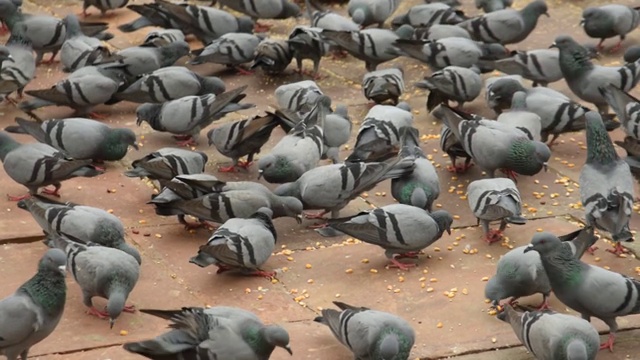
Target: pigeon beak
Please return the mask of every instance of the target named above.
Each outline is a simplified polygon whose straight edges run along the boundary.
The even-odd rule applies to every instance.
[[[15,62],[14,58],[9,54],[6,58],[5,60],[13,62]]]
[[[585,19],[583,18],[581,19],[579,25],[584,27],[585,21]]]
[[[292,351],[289,345],[285,345],[287,346],[284,346],[284,349],[291,355],[293,355]]]
[[[535,250],[533,249],[533,245],[529,245],[527,246],[526,246],[523,252],[526,253],[530,251],[531,251]]]
[[[548,47],[551,48],[558,48],[557,44],[555,42],[553,43]]]
[[[115,319],[110,318],[109,320],[110,328],[111,329],[112,329],[115,323]]]
[[[59,271],[64,275],[66,276],[66,266],[64,265],[62,265],[58,267]]]
[[[134,142],[134,143],[131,144],[131,145],[134,149],[138,151],[139,149],[139,148],[138,144]]]
[[[449,226],[446,230],[449,236],[450,234],[451,236],[451,232],[452,232],[450,227]]]
[[[544,162],[546,163],[543,163],[543,167],[545,172],[548,172],[548,163]]]
[[[303,215],[299,214],[295,216],[296,221],[298,224],[302,224],[302,216]]]
[[[259,170],[258,179],[259,180],[262,178],[264,170],[260,169],[262,170]]]
[[[543,14],[550,18],[550,16],[548,12],[546,12]]]
[[[136,125],[139,126],[141,125],[144,120],[143,119],[138,117],[136,120]]]

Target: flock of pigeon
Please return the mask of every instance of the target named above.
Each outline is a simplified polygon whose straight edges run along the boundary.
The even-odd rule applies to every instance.
[[[127,0],[84,0],[83,13],[92,5],[104,13],[125,6],[141,16],[118,29],[127,33],[152,26],[143,44],[113,52],[102,42],[111,39],[107,23],[81,22],[74,14],[61,18],[23,13],[20,0],[0,0],[0,19],[11,35],[0,51],[0,94],[27,114],[0,134],[0,156],[7,176],[29,189],[27,196],[10,196],[42,226],[49,249],[41,259],[36,274],[12,295],[0,301],[0,353],[10,360],[27,358],[29,348],[53,333],[64,312],[66,294],[65,271],[69,270],[80,287],[89,313],[113,323],[124,312],[137,311],[126,299],[138,281],[141,259],[138,249],[125,242],[125,230],[119,219],[103,209],[66,202],[62,203],[38,194],[40,187],[46,195],[58,196],[62,181],[75,177],[96,177],[104,172],[98,163],[121,160],[138,143],[134,131],[102,124],[93,107],[125,101],[140,103],[136,111],[137,125],[145,122],[156,131],[173,134],[180,146],[201,144],[200,133],[207,128],[206,141],[234,163],[217,170],[227,172],[248,168],[278,126],[287,134],[256,160],[261,180],[280,185],[273,191],[256,181],[225,182],[204,171],[208,156],[203,152],[174,147],[162,148],[134,161],[125,175],[158,181],[161,190],[150,199],[159,216],[175,216],[188,228],[220,224],[190,262],[202,267],[216,265],[218,272],[239,271],[247,275],[272,277],[276,273],[262,270],[275,248],[277,233],[272,218],[330,218],[316,228],[321,236],[347,235],[383,248],[391,266],[406,271],[417,264],[399,260],[413,258],[452,229],[453,216],[445,210],[432,208],[441,191],[436,169],[424,154],[409,104],[399,101],[405,87],[401,67],[377,69],[379,65],[404,55],[424,63],[433,71],[416,85],[429,91],[426,108],[443,123],[440,144],[451,160],[450,172],[463,173],[474,163],[488,176],[468,183],[469,208],[478,219],[488,243],[501,241],[507,224],[525,224],[516,176],[522,181],[546,168],[555,138],[564,133],[586,131],[587,158],[580,175],[580,194],[588,226],[569,235],[537,233],[529,245],[513,249],[500,259],[495,276],[487,283],[486,294],[535,359],[595,359],[599,349],[613,349],[618,317],[640,313],[640,281],[580,261],[584,252],[593,250],[596,228],[612,235],[615,255],[626,251],[621,242],[634,240],[629,224],[634,198],[634,177],[640,170],[640,102],[627,93],[640,81],[640,50],[628,48],[622,66],[600,66],[593,63],[605,39],[620,37],[614,51],[640,23],[640,10],[616,4],[584,9],[582,22],[588,36],[601,40],[597,46],[583,46],[565,34],[556,38],[552,49],[510,51],[504,46],[521,43],[535,30],[539,16],[550,14],[544,1],[534,0],[519,10],[511,9],[511,0],[475,0],[484,13],[471,18],[457,9],[457,1],[426,1],[391,19],[391,30],[385,26],[402,0],[350,0],[347,18],[306,0],[302,7],[288,0],[214,0],[208,5],[179,4],[163,0],[127,6]],[[265,325],[256,315],[236,307],[219,307],[140,311],[171,321],[171,331],[154,339],[124,344],[125,350],[153,359],[268,359],[277,346],[291,353],[288,332],[278,325]],[[365,97],[374,103],[361,123],[352,153],[342,162],[338,150],[350,139],[353,125],[344,105],[335,105],[312,79],[281,85],[275,92],[278,110],[207,129],[227,114],[255,107],[245,101],[246,85],[228,91],[222,78],[200,75],[175,62],[188,55],[190,64],[216,63],[247,74],[259,67],[267,76],[283,73],[295,57],[298,70],[303,76],[302,59],[312,59],[316,78],[325,55],[346,56],[345,52],[366,63],[362,86]],[[317,319],[360,359],[408,360],[416,336],[409,323],[395,315],[337,302],[339,310],[325,309]],[[391,180],[392,194],[397,203],[340,218],[340,211],[352,200],[386,180]],[[58,57],[68,75],[49,88],[25,90],[47,52]],[[269,27],[258,20],[292,18],[311,25],[296,25],[286,40],[267,38]],[[464,111],[464,103],[476,99],[484,88],[488,106],[498,115],[495,121]],[[34,111],[52,105],[71,107],[79,117],[42,120]],[[515,299],[537,293],[545,295],[541,308],[517,312]],[[582,315],[582,319],[548,310],[547,298],[552,291],[559,300]],[[545,85],[564,79],[577,97],[594,106],[584,106]],[[600,346],[598,334],[589,321],[592,316],[602,320],[611,328],[608,340]],[[608,132],[621,127],[628,137],[616,144],[627,150],[627,158],[619,158]],[[8,132],[30,134],[37,142],[21,144]],[[205,47],[192,51],[184,37],[195,37]],[[94,308],[92,297],[108,299],[106,310]],[[498,70],[505,74],[482,80],[481,74]],[[19,102],[9,96],[16,91],[20,99],[24,91],[30,98]],[[491,221],[500,221],[499,229],[489,229]]]

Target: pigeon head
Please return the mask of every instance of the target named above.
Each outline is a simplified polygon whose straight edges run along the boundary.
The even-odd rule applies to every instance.
[[[81,28],[80,23],[76,15],[74,14],[68,14],[64,19],[63,17],[63,22],[65,26],[65,29],[67,38],[81,34]]]
[[[263,336],[267,343],[273,346],[281,347],[287,351],[292,356],[292,351],[289,345],[290,340],[288,332],[280,326],[276,325],[270,325],[263,328]]]
[[[19,143],[12,138],[8,133],[4,131],[0,131],[0,160],[3,161],[8,153],[13,150],[19,147],[21,143]]]
[[[611,164],[619,159],[611,140],[600,115],[600,114],[594,111],[590,111],[585,114],[586,124],[587,156],[586,163],[597,163],[603,165]]]
[[[351,15],[352,19],[356,24],[361,25],[365,23],[372,15],[370,10],[368,6],[367,5],[363,5],[361,6],[356,8],[352,11]]]
[[[566,35],[562,35],[557,37],[551,47],[555,47],[559,49],[559,62],[563,75],[570,80],[576,79],[594,67],[590,60],[589,51],[584,47],[576,42],[572,37]]]
[[[130,129],[127,129],[124,128],[120,129],[114,129],[114,133],[118,136],[120,141],[125,144],[132,146],[134,149],[139,150],[135,133]]]
[[[188,43],[184,41],[180,40],[175,42],[170,43],[160,48],[162,55],[160,58],[162,61],[161,66],[165,67],[173,65],[177,60],[184,56],[187,56],[190,52],[190,48]]]
[[[411,25],[405,24],[396,29],[395,31],[396,35],[401,39],[411,39],[414,33],[414,29]]]
[[[396,106],[398,108],[406,111],[411,112],[411,108],[409,104],[408,103],[403,101],[403,102],[398,103]]]
[[[614,29],[616,18],[615,16],[611,16],[608,12],[596,7],[589,7],[583,11],[580,25],[584,27],[586,33],[591,37],[599,38],[612,37],[617,35]]]
[[[396,333],[389,333],[380,340],[377,351],[380,359],[387,360],[392,360],[396,359],[399,354],[400,350],[400,346],[398,336]]]
[[[338,104],[340,105],[337,105],[335,110],[334,113],[335,114],[339,115],[346,119],[349,119],[348,110],[347,106],[343,104]]]
[[[222,94],[226,89],[224,82],[219,78],[215,76],[204,77],[201,81],[202,87],[200,91],[201,94],[207,94],[212,93],[216,95]]]
[[[640,59],[640,46],[630,46],[625,52],[623,56],[625,62],[628,63],[634,62]]]
[[[537,0],[530,3],[524,7],[521,11],[523,18],[527,21],[529,17],[537,20],[538,17],[542,15],[549,17],[548,8],[545,2],[541,0]]]
[[[266,207],[261,207],[257,212],[252,215],[252,217],[266,217],[270,219],[273,218],[274,214],[272,210],[270,208]]]
[[[532,239],[531,243],[525,248],[524,252],[535,251],[543,255],[552,252],[563,244],[561,242],[554,234],[547,232],[541,232],[535,234]]]
[[[566,358],[569,360],[588,359],[589,357],[588,351],[585,345],[585,340],[573,338],[566,346]]]
[[[0,46],[0,64],[5,61],[15,62],[9,50],[9,49],[4,46]]]
[[[253,28],[254,30],[255,24],[254,22],[250,17],[246,16],[241,16],[237,18],[238,29],[237,32],[242,33],[253,33]]]
[[[293,196],[284,196],[280,198],[281,203],[272,207],[273,211],[273,217],[275,218],[284,216],[289,217],[295,218],[297,221],[301,219],[301,215],[303,210],[303,205],[301,201],[297,198]]]
[[[137,150],[139,149],[137,142],[135,133],[132,130],[124,128],[116,128],[108,131],[104,140],[101,144],[100,155],[100,160],[107,161],[117,161],[122,159],[127,153],[130,145]]]
[[[66,267],[67,259],[66,254],[62,250],[55,248],[47,251],[41,259],[38,266],[39,270],[54,270],[66,275]]]
[[[451,232],[451,226],[453,222],[453,217],[448,211],[444,210],[438,210],[430,214],[431,216],[438,225],[439,230],[439,234],[437,238],[440,238],[445,230],[450,236]]]
[[[292,182],[298,179],[298,174],[303,173],[301,166],[292,162],[284,156],[270,154],[260,158],[258,162],[259,172],[259,178],[264,177],[266,181],[273,183],[281,183]]]
[[[11,1],[0,1],[0,19],[4,20],[17,13],[18,11],[18,6],[17,6]]]
[[[162,130],[162,126],[160,120],[160,113],[162,109],[162,104],[144,103],[136,108],[136,116],[137,118],[136,123],[139,127],[143,122],[147,122],[153,129]]]
[[[551,152],[548,146],[544,143],[537,141],[532,141],[525,136],[514,141],[511,145],[509,153],[507,157],[507,168],[508,168],[519,174],[531,176],[537,174],[544,168],[546,172],[547,167],[547,163],[551,156]]]
[[[496,81],[491,84],[488,90],[487,96],[490,101],[497,102],[504,102],[508,103],[510,108],[513,94],[518,91],[525,91],[525,89],[521,83],[514,79],[510,78],[504,78]]]
[[[404,24],[408,24],[410,20],[409,19],[409,13],[405,13],[407,14],[400,15],[393,18],[391,22],[391,25],[393,29],[397,29],[398,28]]]
[[[115,323],[116,319],[120,316],[125,307],[126,298],[126,294],[122,291],[120,287],[116,285],[112,285],[112,287],[108,297],[107,308],[107,312],[109,319],[110,328],[112,328]]]
[[[494,306],[499,305],[500,300],[507,297],[504,287],[500,285],[496,277],[494,276],[488,281],[485,287],[485,292],[484,294],[485,298],[490,300]]]

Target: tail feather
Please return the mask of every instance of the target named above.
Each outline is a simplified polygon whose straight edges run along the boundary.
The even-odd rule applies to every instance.
[[[146,18],[141,16],[140,18],[139,18],[134,21],[118,26],[118,29],[122,32],[128,33],[129,32],[133,32],[142,28],[150,26],[153,26],[154,24]]]
[[[42,130],[41,124],[35,121],[31,121],[17,116],[15,120],[22,129],[37,140],[42,143],[46,143],[46,138],[47,136],[43,129]]]

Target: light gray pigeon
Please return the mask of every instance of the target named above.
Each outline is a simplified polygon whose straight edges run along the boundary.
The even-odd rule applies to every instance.
[[[595,7],[587,7],[582,14],[582,18],[580,23],[589,37],[601,39],[597,46],[597,50],[602,50],[604,41],[608,38],[619,36],[621,40],[612,48],[612,52],[620,49],[623,41],[625,40],[627,34],[636,29],[640,24],[640,8],[617,4],[606,4],[606,5]]]
[[[323,93],[315,81],[311,80],[305,80],[303,81],[283,84],[276,88],[275,93],[275,97],[278,108],[292,113],[296,113],[301,118],[314,107],[316,102],[323,94]]]
[[[119,161],[127,154],[129,145],[138,150],[135,133],[131,129],[125,128],[112,128],[105,124],[94,120],[82,118],[52,119],[41,123],[20,118],[15,118],[21,129],[32,136],[38,141],[49,145],[77,160],[91,159],[95,161]]]
[[[496,11],[505,9],[512,6],[514,0],[475,0],[474,3],[477,9],[482,9],[486,13],[490,13]]]
[[[128,4],[129,0],[83,0],[83,9],[82,13],[85,17],[91,14],[87,12],[88,8],[92,6],[96,7],[101,12],[101,16],[104,17],[107,13],[108,10],[112,10],[125,7]]]
[[[352,351],[356,359],[368,360],[379,359],[387,359],[408,360],[415,340],[415,332],[407,321],[395,315],[362,307],[357,307],[334,301],[333,303],[342,311],[331,309],[321,309],[322,316],[316,317],[314,321],[327,325],[338,340]]]
[[[459,23],[467,19],[461,11],[441,2],[435,2],[428,4],[422,4],[411,7],[405,14],[395,17],[392,21],[392,26],[397,27],[406,24],[416,27],[428,27],[441,24],[454,25]]]
[[[69,240],[87,245],[96,244],[121,250],[134,257],[140,265],[141,259],[138,249],[125,242],[125,232],[122,222],[115,216],[102,209],[70,203],[60,203],[37,195],[18,202],[18,207],[29,212],[47,235],[45,243],[51,244],[52,239],[58,236],[62,236]]]
[[[404,158],[414,158],[415,168],[412,173],[392,180],[391,185],[391,191],[392,195],[399,203],[418,207],[431,212],[433,202],[439,197],[440,191],[440,187],[438,175],[434,166],[425,156],[420,146],[419,135],[418,129],[411,127],[405,127],[400,129],[402,148],[399,155]]]
[[[375,105],[368,112],[360,126],[353,151],[346,160],[348,162],[371,161],[383,161],[396,155],[400,147],[400,129],[404,127],[409,127],[413,125],[413,115],[409,106],[406,102],[402,102],[396,106],[384,105]]]
[[[63,314],[66,298],[66,258],[63,251],[56,249],[49,249],[39,261],[37,273],[18,288],[14,293],[0,301],[0,355],[6,356],[8,360],[26,360],[31,347],[47,338],[56,328]]]
[[[464,103],[472,101],[479,95],[482,89],[482,79],[479,74],[472,70],[467,68],[455,66],[447,66],[442,70],[434,72],[429,77],[425,77],[423,81],[416,83],[417,87],[429,90],[426,106],[428,111],[431,111],[440,104],[447,104],[449,100],[457,101],[457,109],[461,109]]]
[[[615,112],[621,124],[622,130],[629,136],[636,140],[640,140],[640,100],[632,96],[628,93],[620,89],[613,85],[609,85],[599,89],[607,102]]]
[[[80,23],[77,17],[73,14],[69,14],[63,20],[66,30],[66,38],[60,49],[60,60],[63,65],[63,71],[72,72],[82,67],[96,64],[111,58],[111,54],[108,48],[98,38],[86,36],[81,30]]]
[[[492,120],[465,120],[458,115],[445,105],[440,105],[444,114],[443,121],[452,131],[467,153],[472,156],[475,163],[487,173],[489,177],[494,178],[496,169],[503,169],[512,179],[517,174],[532,176],[538,173],[544,168],[546,169],[551,153],[547,145],[541,142],[530,140],[525,133],[520,130]]]
[[[580,313],[583,319],[590,321],[592,316],[600,319],[608,325],[610,330],[608,341],[601,345],[600,349],[608,349],[612,351],[616,333],[618,329],[616,317],[640,313],[640,282],[624,275],[595,266],[587,264],[574,257],[569,248],[561,246],[562,242],[553,234],[546,232],[534,234],[530,245],[524,251],[537,251],[540,255],[543,266],[549,278],[554,295],[566,306]]]
[[[399,101],[399,98],[405,90],[405,86],[403,76],[404,74],[402,68],[397,67],[365,73],[362,82],[362,86],[365,96],[368,100],[372,100],[376,104],[380,104],[388,100],[392,102],[393,105],[397,105]]]
[[[179,146],[196,145],[201,130],[207,127],[213,122],[220,119],[229,113],[250,108],[254,106],[253,104],[242,104],[238,103],[247,96],[242,92],[248,87],[245,85],[236,89],[218,95],[210,94],[199,96],[187,96],[160,104],[146,103],[139,106],[136,111],[138,127],[145,121],[156,131],[167,132],[177,135],[176,138],[180,140]]]
[[[322,236],[332,236],[338,233],[343,233],[370,244],[377,245],[385,249],[385,255],[391,262],[390,267],[406,270],[417,265],[414,263],[404,263],[397,260],[401,258],[417,258],[420,251],[424,249],[440,239],[445,231],[450,235],[453,218],[446,210],[438,210],[431,213],[427,211],[414,206],[402,204],[391,204],[341,219],[329,219],[327,228],[322,228],[317,230]]]
[[[509,251],[500,258],[497,264],[496,273],[487,283],[485,287],[485,298],[489,299],[494,306],[498,306],[501,300],[509,298],[508,304],[515,305],[519,298],[542,293],[543,301],[537,310],[548,309],[548,298],[551,291],[551,285],[544,269],[538,253],[534,252],[525,252],[526,246],[520,246]],[[563,245],[569,248],[576,258],[580,258],[597,240],[589,226],[560,237]]]
[[[286,69],[293,59],[293,54],[290,47],[290,43],[285,40],[277,39],[266,39],[261,41],[255,50],[254,59],[250,69],[253,69],[259,66],[266,74],[275,75],[282,73]]]
[[[225,84],[220,78],[213,76],[204,77],[182,66],[171,66],[162,68],[141,76],[133,83],[117,93],[113,96],[113,100],[124,100],[137,103],[161,103],[179,99],[186,96],[197,96],[210,94],[219,95],[226,90]],[[111,101],[108,104],[115,102]]]
[[[109,319],[111,329],[122,312],[135,312],[135,306],[126,304],[126,300],[138,281],[140,266],[134,257],[120,250],[108,247],[84,245],[59,236],[52,239],[51,244],[67,253],[67,266],[82,291],[84,305],[89,308],[88,314],[97,316],[101,319]],[[93,306],[92,298],[97,296],[107,299],[106,311],[100,311]]]
[[[204,152],[186,150],[177,148],[162,148],[142,158],[133,161],[132,164],[133,169],[125,172],[125,176],[132,177],[148,177],[151,179],[159,179],[170,180],[178,175],[187,174],[195,174],[204,172],[205,165],[208,160],[208,156]]]
[[[74,160],[66,157],[63,153],[48,145],[40,143],[20,144],[4,131],[0,131],[0,159],[8,176],[18,183],[28,188],[30,195],[22,196],[9,196],[10,200],[17,201],[37,193],[38,188],[50,185],[54,185],[54,190],[43,189],[43,193],[60,197],[59,191],[62,181],[76,177],[94,177],[103,173],[90,165],[92,160]]]
[[[274,128],[280,124],[280,119],[274,114],[268,112],[263,116],[257,116],[222,125],[210,130],[207,134],[209,145],[213,145],[223,155],[232,159],[233,163],[227,167],[219,167],[217,171],[224,172],[234,172],[238,168],[248,169],[252,165],[254,155],[260,152],[261,149],[269,139]],[[247,160],[239,161],[243,156],[247,156]]]
[[[414,159],[401,159],[397,158],[386,162],[375,162],[365,163],[361,162],[326,165],[315,168],[306,172],[294,182],[283,184],[274,190],[274,194],[282,196],[293,196],[302,201],[305,210],[324,210],[319,214],[307,214],[306,218],[317,218],[322,219],[325,214],[331,212],[331,218],[337,218],[341,209],[363,192],[371,189],[384,180],[397,178],[409,173],[415,168]]]
[[[188,55],[190,51],[189,44],[184,41],[177,41],[157,47],[152,45],[146,45],[129,47],[116,52],[116,60],[98,63],[104,68],[115,67],[121,69],[129,76],[134,78],[140,75],[147,74],[164,67],[172,66],[181,58]]]
[[[359,25],[354,22],[349,18],[341,15],[335,12],[319,8],[317,4],[313,4],[308,0],[304,0],[307,8],[307,13],[311,22],[311,27],[316,27],[324,30],[347,31],[356,31],[360,30]],[[313,11],[314,7],[318,10]]]
[[[298,73],[303,74],[302,63],[303,59],[309,59],[313,61],[313,72],[309,74],[315,79],[319,78],[319,69],[321,58],[327,54],[330,50],[330,45],[323,36],[321,28],[311,27],[297,24],[289,35],[287,42],[296,61]]]
[[[324,150],[323,158],[331,159],[334,164],[340,162],[339,157],[340,147],[349,141],[353,125],[349,116],[347,105],[341,104],[336,106],[335,111],[327,115],[324,122],[323,132]]]
[[[586,117],[587,125],[586,129],[587,151],[587,156],[585,164],[582,168],[579,179],[580,185],[580,196],[585,212],[586,222],[595,228],[609,232],[616,244],[614,253],[619,254],[625,251],[620,242],[625,241],[633,241],[633,235],[630,230],[629,225],[630,218],[633,211],[634,195],[633,179],[628,164],[618,156],[599,114],[595,112],[587,112]]]
[[[189,63],[195,65],[209,62],[234,67],[239,73],[246,74],[251,74],[251,72],[240,67],[240,65],[253,61],[255,52],[257,47],[264,37],[251,34],[241,33],[229,33],[223,35],[219,38],[209,43],[206,47],[201,50],[192,51],[196,56]]]
[[[179,29],[155,29],[148,32],[144,39],[142,43],[145,44],[152,44],[156,46],[160,46],[179,41],[185,41],[185,34]]]
[[[214,0],[222,6],[226,6],[234,10],[245,14],[251,17],[256,23],[256,31],[258,32],[268,30],[271,26],[265,24],[261,24],[256,21],[259,19],[285,19],[293,17],[298,17],[301,15],[301,11],[298,5],[288,0]]]
[[[289,345],[289,335],[285,329],[278,325],[271,325],[265,326],[259,318],[252,313],[242,309],[230,307],[217,306],[210,308],[190,308],[184,307],[180,310],[158,310],[140,309],[141,312],[162,318],[171,321],[170,331],[151,340],[126,343],[123,346],[125,350],[152,359],[225,359],[268,360],[276,347],[281,347],[292,355],[291,349]]]
[[[519,313],[508,304],[503,311],[497,315],[498,319],[510,324],[519,340],[523,343],[528,351],[537,359],[551,360],[556,359],[574,359],[595,360],[599,349],[599,335],[596,329],[587,321],[575,316],[554,312],[549,310],[541,311],[528,311],[524,313]]]
[[[619,146],[624,149],[627,155],[624,160],[630,167],[631,172],[635,179],[640,183],[640,142],[636,139],[630,136],[626,136],[623,141],[615,141],[615,144]]]
[[[210,265],[216,265],[218,269],[217,274],[230,270],[239,269],[245,274],[255,276],[271,277],[275,276],[275,272],[266,272],[259,268],[268,260],[274,250],[277,239],[277,233],[272,221],[273,212],[268,208],[261,208],[247,219],[237,218],[230,219],[218,228],[209,239],[206,245],[200,247],[197,256],[191,257],[190,262],[204,268]]]
[[[536,26],[539,17],[544,14],[548,16],[546,3],[542,0],[534,0],[520,10],[510,9],[502,9],[467,20],[458,24],[469,32],[473,40],[489,43],[499,43],[505,45],[518,43],[526,39]]]
[[[416,27],[413,34],[412,39],[417,40],[427,40],[436,41],[441,39],[454,37],[461,38],[472,39],[467,30],[455,25],[441,24],[433,24],[435,25],[420,27]]]
[[[533,86],[546,86],[550,83],[563,79],[563,75],[559,63],[559,52],[552,49],[537,49],[539,50],[519,51],[513,51],[509,57],[493,62],[493,67],[499,71],[507,74],[520,75],[529,80],[533,81]]]
[[[360,25],[363,28],[373,24],[377,24],[379,28],[382,28],[384,23],[396,10],[401,0],[350,0],[348,4],[348,12],[355,23]]]
[[[15,100],[9,98],[9,95],[17,90],[18,97],[22,97],[24,87],[35,77],[36,67],[35,59],[30,41],[23,32],[14,29],[6,44],[6,48],[8,49],[13,61],[7,59],[2,61],[0,72],[0,95],[6,100],[15,104]]]
[[[511,103],[512,105],[510,111],[501,113],[496,120],[503,123],[516,128],[524,132],[530,140],[537,141],[541,141],[542,123],[540,116],[533,112],[527,110],[527,93],[520,91],[513,94]]]

